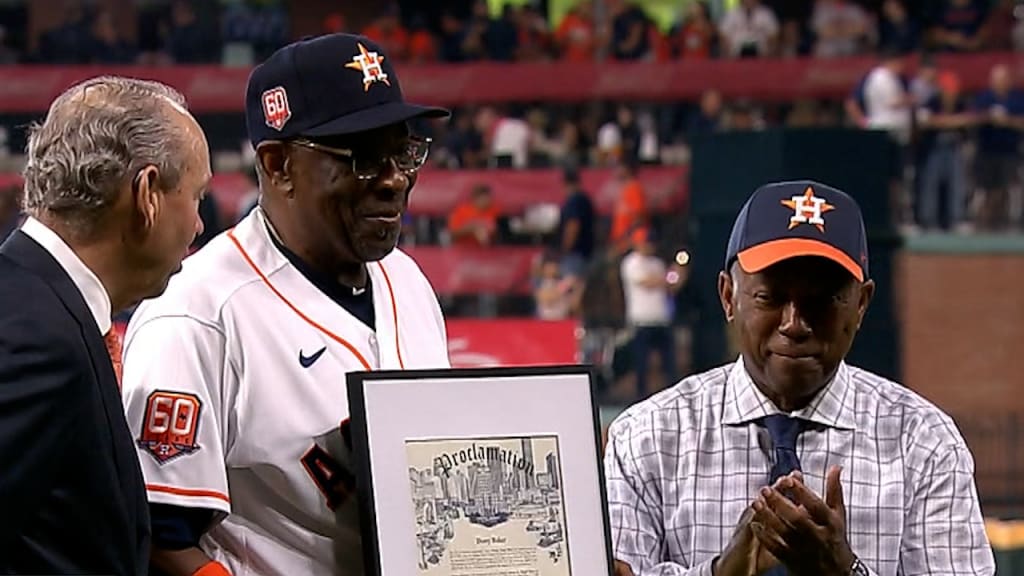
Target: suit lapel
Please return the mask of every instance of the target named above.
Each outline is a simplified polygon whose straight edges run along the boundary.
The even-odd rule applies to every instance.
[[[50,286],[80,327],[82,337],[90,356],[92,370],[99,389],[99,394],[111,432],[113,443],[111,452],[115,466],[120,474],[135,468],[122,461],[125,454],[135,454],[131,447],[131,435],[126,426],[117,380],[103,337],[90,310],[81,293],[70,277],[53,256],[31,238],[19,230],[12,233],[0,247],[0,253],[24,268],[36,274]]]

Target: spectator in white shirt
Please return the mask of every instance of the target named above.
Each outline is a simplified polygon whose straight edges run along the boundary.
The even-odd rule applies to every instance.
[[[871,24],[863,9],[849,0],[816,0],[810,22],[811,28],[816,37],[815,46],[815,55],[819,57],[838,57],[855,55],[861,52],[872,35]]]
[[[899,51],[892,49],[886,52],[881,62],[866,77],[864,87],[864,106],[867,126],[872,129],[889,131],[898,142],[905,143],[909,140],[911,124],[912,101],[902,75],[904,68],[904,56]]]
[[[762,57],[774,54],[780,30],[778,21],[772,9],[761,4],[760,0],[742,0],[740,4],[729,10],[722,19],[719,30],[722,42],[722,53],[732,57]]]
[[[634,331],[633,348],[637,393],[644,395],[649,394],[647,375],[651,352],[657,352],[666,384],[675,384],[676,361],[672,328],[672,309],[670,299],[674,285],[670,282],[666,263],[656,254],[657,248],[656,240],[650,228],[641,228],[633,233],[633,250],[624,257],[621,264],[621,279],[624,292],[627,325]]]

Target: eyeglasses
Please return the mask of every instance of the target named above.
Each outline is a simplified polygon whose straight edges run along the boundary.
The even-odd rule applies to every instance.
[[[334,157],[350,161],[353,174],[360,180],[370,180],[375,178],[383,172],[388,163],[393,161],[398,170],[408,175],[412,175],[424,165],[427,159],[432,139],[425,137],[410,137],[405,150],[397,154],[382,155],[375,157],[366,157],[350,149],[338,148],[303,139],[295,139],[290,143],[303,147],[325,153]]]

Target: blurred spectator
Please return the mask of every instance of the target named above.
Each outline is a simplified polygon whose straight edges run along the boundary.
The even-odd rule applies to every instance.
[[[887,131],[900,142],[905,144],[909,141],[911,120],[911,99],[906,89],[902,76],[904,69],[904,54],[895,51],[891,51],[883,55],[881,62],[869,72],[865,80],[863,92],[865,122],[868,128]]]
[[[1024,127],[1024,93],[1013,88],[1010,69],[1007,65],[999,64],[990,71],[990,88],[977,96],[974,108],[979,117],[980,126],[978,132],[975,173],[975,178],[983,199],[979,225],[991,229],[1001,229],[1009,225],[1010,190],[1017,185],[1020,166],[1020,134]]]
[[[649,30],[651,24],[647,16],[640,7],[630,2],[620,2],[613,9],[611,44],[611,54],[613,58],[620,60],[635,60],[642,59],[648,56],[651,50]]]
[[[784,58],[805,57],[813,54],[814,46],[814,34],[809,28],[809,22],[798,18],[789,18],[782,21],[777,51],[778,56]]]
[[[581,187],[578,170],[570,169],[564,172],[564,182],[567,194],[561,209],[558,235],[561,258],[561,270],[569,277],[583,278],[592,258],[595,239],[594,235],[595,213],[593,204],[590,197]]]
[[[688,130],[690,141],[699,136],[719,131],[722,127],[723,121],[723,106],[721,94],[717,90],[711,89],[704,92],[701,96],[699,107],[690,118]]]
[[[362,34],[378,43],[388,55],[396,61],[403,61],[408,59],[410,54],[410,34],[402,25],[399,18],[398,7],[394,4],[389,4],[379,16],[363,29]]]
[[[409,45],[409,61],[415,63],[432,62],[438,60],[438,49],[434,38],[421,14],[417,14],[411,21],[409,29],[410,34]]]
[[[598,36],[593,17],[593,0],[585,0],[572,7],[560,23],[554,34],[554,40],[559,50],[561,58],[570,61],[591,61],[595,59],[598,42]]]
[[[216,60],[219,49],[219,39],[214,33],[213,27],[206,25],[199,19],[192,2],[188,0],[175,0],[171,5],[170,19],[165,32],[165,51],[175,63],[184,64],[191,64],[208,62]]]
[[[636,377],[636,393],[645,396],[653,392],[648,386],[647,375],[651,352],[658,354],[665,381],[667,385],[674,384],[676,367],[675,348],[671,324],[672,318],[670,303],[672,287],[668,280],[668,270],[664,261],[656,254],[657,246],[654,235],[650,228],[640,228],[631,233],[633,250],[622,259],[621,274],[626,313],[626,325],[633,330],[633,365]]]
[[[815,36],[814,55],[818,57],[838,57],[851,56],[862,52],[874,35],[867,15],[861,7],[849,0],[815,0],[810,26]]]
[[[920,40],[920,29],[917,22],[909,16],[904,0],[884,0],[881,12],[881,19],[878,27],[879,43],[879,49],[883,51],[895,51],[901,53],[908,53],[917,48]]]
[[[441,21],[438,45],[440,58],[444,61],[449,62],[461,62],[465,60],[463,53],[462,47],[467,32],[462,23],[453,11],[444,11],[441,16]]]
[[[516,12],[515,7],[510,4],[505,4],[502,8],[502,15],[490,21],[485,37],[485,41],[487,48],[487,54],[491,59],[499,61],[512,61],[518,57],[522,59],[523,44],[529,42],[529,37],[523,38],[520,32],[521,18]]]
[[[491,161],[499,167],[513,167],[518,169],[527,168],[531,150],[530,146],[532,131],[530,126],[518,113],[509,107],[509,110],[495,121],[491,130],[490,149]]]
[[[15,185],[0,189],[0,244],[12,232],[19,227],[24,217],[21,207],[21,185]]]
[[[724,124],[724,128],[729,131],[754,131],[763,130],[766,126],[766,122],[759,107],[752,102],[747,100],[738,100],[731,105],[725,115]]]
[[[503,61],[512,60],[516,50],[515,26],[506,20],[494,21],[490,18],[489,7],[486,0],[476,0],[473,4],[471,17],[465,25],[460,48],[462,58],[466,60],[486,60],[491,59]]]
[[[982,28],[981,34],[983,41],[983,49],[993,51],[1006,52],[1014,50],[1014,44],[1013,40],[1014,30],[1018,22],[1015,16],[1015,9],[1018,4],[1017,0],[994,0]]]
[[[648,110],[641,110],[636,116],[636,122],[638,133],[638,139],[636,152],[636,156],[641,163],[648,164],[657,164],[660,160],[660,144],[655,120],[653,114]]]
[[[635,231],[648,225],[649,217],[644,188],[638,176],[638,164],[635,158],[627,158],[620,165],[618,169],[618,177],[621,187],[619,195],[614,206],[609,241],[613,254],[621,254],[628,250],[631,240],[631,236]]]
[[[938,70],[934,59],[927,55],[922,58],[914,76],[910,81],[909,90],[910,95],[915,105],[921,106],[925,105],[939,95],[938,74]]]
[[[548,60],[553,50],[553,39],[547,22],[543,14],[532,3],[520,6],[516,11],[515,21],[517,26],[517,34],[516,39],[517,43],[516,58],[521,61],[531,61]],[[510,5],[506,4],[506,9],[511,9]]]
[[[870,75],[870,71],[861,77],[847,96],[843,101],[843,106],[846,117],[851,125],[860,128],[867,128],[866,104],[865,95],[865,87],[867,79]]]
[[[114,22],[112,13],[107,10],[102,10],[95,16],[91,30],[91,38],[90,59],[93,63],[104,64],[129,64],[134,62],[136,58],[136,51],[121,35]]]
[[[670,43],[673,56],[678,58],[689,59],[706,59],[715,56],[717,52],[718,36],[706,1],[702,0],[690,2],[685,19],[670,32]]]
[[[745,58],[770,56],[775,53],[779,37],[779,23],[772,9],[764,5],[758,0],[742,0],[739,4],[730,9],[722,19],[719,28],[722,54],[731,57]]]
[[[558,165],[574,167],[581,166],[587,161],[586,147],[582,140],[580,128],[572,120],[564,119],[556,131],[556,142],[553,148],[555,154],[553,158]]]
[[[931,33],[934,48],[940,51],[963,52],[976,51],[982,47],[984,40],[982,33],[986,15],[986,6],[984,0],[933,0],[943,4]]]
[[[226,44],[244,47],[251,51],[250,59],[257,62],[264,60],[290,40],[289,22],[286,7],[276,0],[265,0],[258,2],[236,2],[227,6],[222,15],[223,40]]]
[[[598,162],[607,165],[619,163],[624,159],[636,159],[639,155],[641,133],[632,109],[629,105],[623,104],[617,107],[614,119],[610,119],[601,126],[597,135],[597,148]]]
[[[578,308],[581,289],[581,283],[578,279],[564,274],[560,267],[558,258],[554,255],[545,255],[540,268],[540,275],[534,293],[536,312],[538,318],[544,320],[560,320],[568,318],[575,313]]]
[[[939,91],[926,102],[919,112],[922,136],[919,142],[924,158],[924,166],[918,202],[919,210],[918,225],[927,230],[937,231],[942,228],[939,218],[940,199],[943,186],[946,193],[946,217],[948,228],[966,232],[967,228],[965,215],[967,199],[967,183],[963,145],[966,138],[965,130],[972,124],[972,116],[968,114],[961,94],[959,77],[949,71],[940,73],[938,80]]]
[[[473,246],[488,246],[494,242],[497,231],[500,211],[494,202],[490,188],[486,185],[478,185],[473,189],[470,199],[461,203],[453,210],[448,223],[448,230],[452,245]]]
[[[446,152],[447,164],[450,168],[457,168],[472,169],[481,168],[486,165],[486,156],[484,152],[484,144],[482,136],[474,125],[474,117],[472,111],[468,109],[463,109],[455,112],[453,121],[443,142],[443,147]]]
[[[55,26],[44,32],[40,37],[39,41],[38,56],[40,61],[49,64],[79,64],[88,62],[91,51],[92,37],[86,12],[81,2],[77,0],[68,0],[60,11],[62,17]]]

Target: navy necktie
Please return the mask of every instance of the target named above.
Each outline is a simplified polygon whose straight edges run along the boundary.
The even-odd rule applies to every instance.
[[[796,451],[796,440],[802,429],[803,422],[801,420],[780,414],[764,417],[763,422],[771,437],[774,451],[774,456],[769,483],[774,484],[777,479],[795,470],[800,470],[800,463]]]
[[[773,446],[774,457],[770,475],[770,484],[774,484],[778,478],[786,475],[795,470],[801,470],[800,463],[796,451],[796,440],[802,429],[803,421],[781,414],[776,414],[763,418],[763,424],[770,434]],[[766,572],[763,576],[788,576],[788,571],[784,566],[780,565]]]

